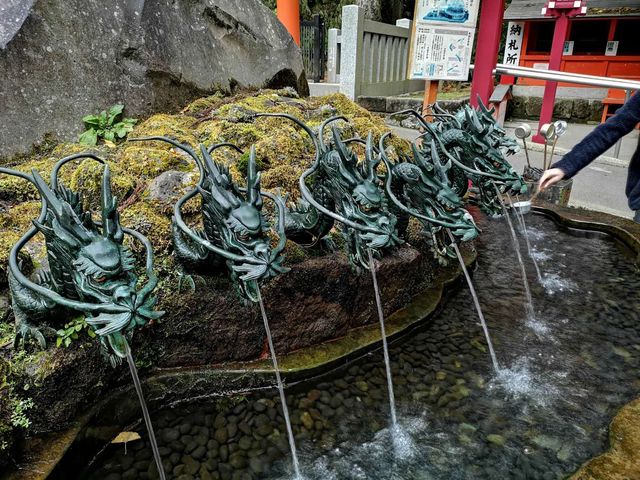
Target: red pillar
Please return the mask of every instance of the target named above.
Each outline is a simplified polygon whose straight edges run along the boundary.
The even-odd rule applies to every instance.
[[[284,25],[291,35],[297,45],[300,45],[300,17],[299,0],[277,0],[277,15],[280,22]]]
[[[475,63],[470,101],[472,105],[477,107],[477,99],[478,95],[486,106],[494,88],[494,78],[493,71],[496,66],[498,58],[498,52],[502,30],[504,12],[505,0],[483,0],[481,7],[479,31],[476,46],[476,50]]]
[[[567,37],[569,25],[569,17],[564,13],[557,17],[550,57],[549,66],[549,70],[553,70],[560,71],[561,65],[565,42]],[[533,136],[532,140],[537,143],[545,144],[545,138],[539,132],[543,124],[551,122],[555,103],[558,82],[547,81],[545,88],[538,130],[537,134]]]

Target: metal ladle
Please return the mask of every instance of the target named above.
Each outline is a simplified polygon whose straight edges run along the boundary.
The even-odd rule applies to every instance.
[[[529,124],[523,123],[515,127],[515,135],[517,138],[522,140],[524,148],[526,159],[527,165],[530,169],[531,167],[529,153],[527,145],[526,139],[530,137],[531,133],[531,128]]]
[[[544,139],[545,137],[544,155],[543,170],[547,170],[548,166],[548,148],[549,142],[553,140],[555,136],[555,125],[547,123],[543,125],[540,130],[540,134]]]
[[[553,123],[555,131],[551,152],[549,166],[546,166],[545,170],[550,166],[553,160],[554,153],[558,139],[566,133],[568,125],[566,121],[560,120]]]

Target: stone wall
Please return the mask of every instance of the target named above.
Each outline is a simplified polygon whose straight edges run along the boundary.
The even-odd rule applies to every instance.
[[[600,122],[603,106],[602,101],[590,99],[580,99],[557,98],[555,103],[553,117],[555,119],[569,120],[574,123]],[[521,119],[539,119],[542,106],[542,97],[534,96],[515,96],[508,104],[508,109],[507,116],[512,118]]]

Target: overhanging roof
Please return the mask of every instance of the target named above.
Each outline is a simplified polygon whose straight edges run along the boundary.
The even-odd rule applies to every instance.
[[[630,16],[640,16],[640,0],[587,0],[587,17],[607,17]],[[547,2],[543,0],[513,0],[505,12],[504,20],[520,20],[545,18],[540,12]]]

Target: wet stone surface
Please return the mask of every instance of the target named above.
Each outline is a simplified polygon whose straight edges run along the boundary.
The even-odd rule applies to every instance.
[[[388,396],[381,350],[313,383],[287,388],[287,397],[303,473],[307,479],[560,479],[577,470],[583,462],[607,448],[607,426],[617,410],[640,392],[640,277],[628,254],[613,241],[601,238],[581,238],[559,231],[551,221],[530,214],[527,219],[530,239],[545,280],[539,285],[522,237],[520,241],[533,294],[535,318],[526,318],[522,279],[504,219],[484,221],[478,247],[479,257],[474,279],[502,369],[497,375],[491,369],[486,344],[468,291],[464,288],[450,298],[441,313],[420,331],[391,346],[392,370],[400,427],[390,434]],[[155,412],[153,418],[168,478],[181,480],[291,478],[289,449],[276,390],[228,399],[215,399]],[[69,473],[66,478],[157,479],[149,447],[142,441],[110,446],[83,475]]]

